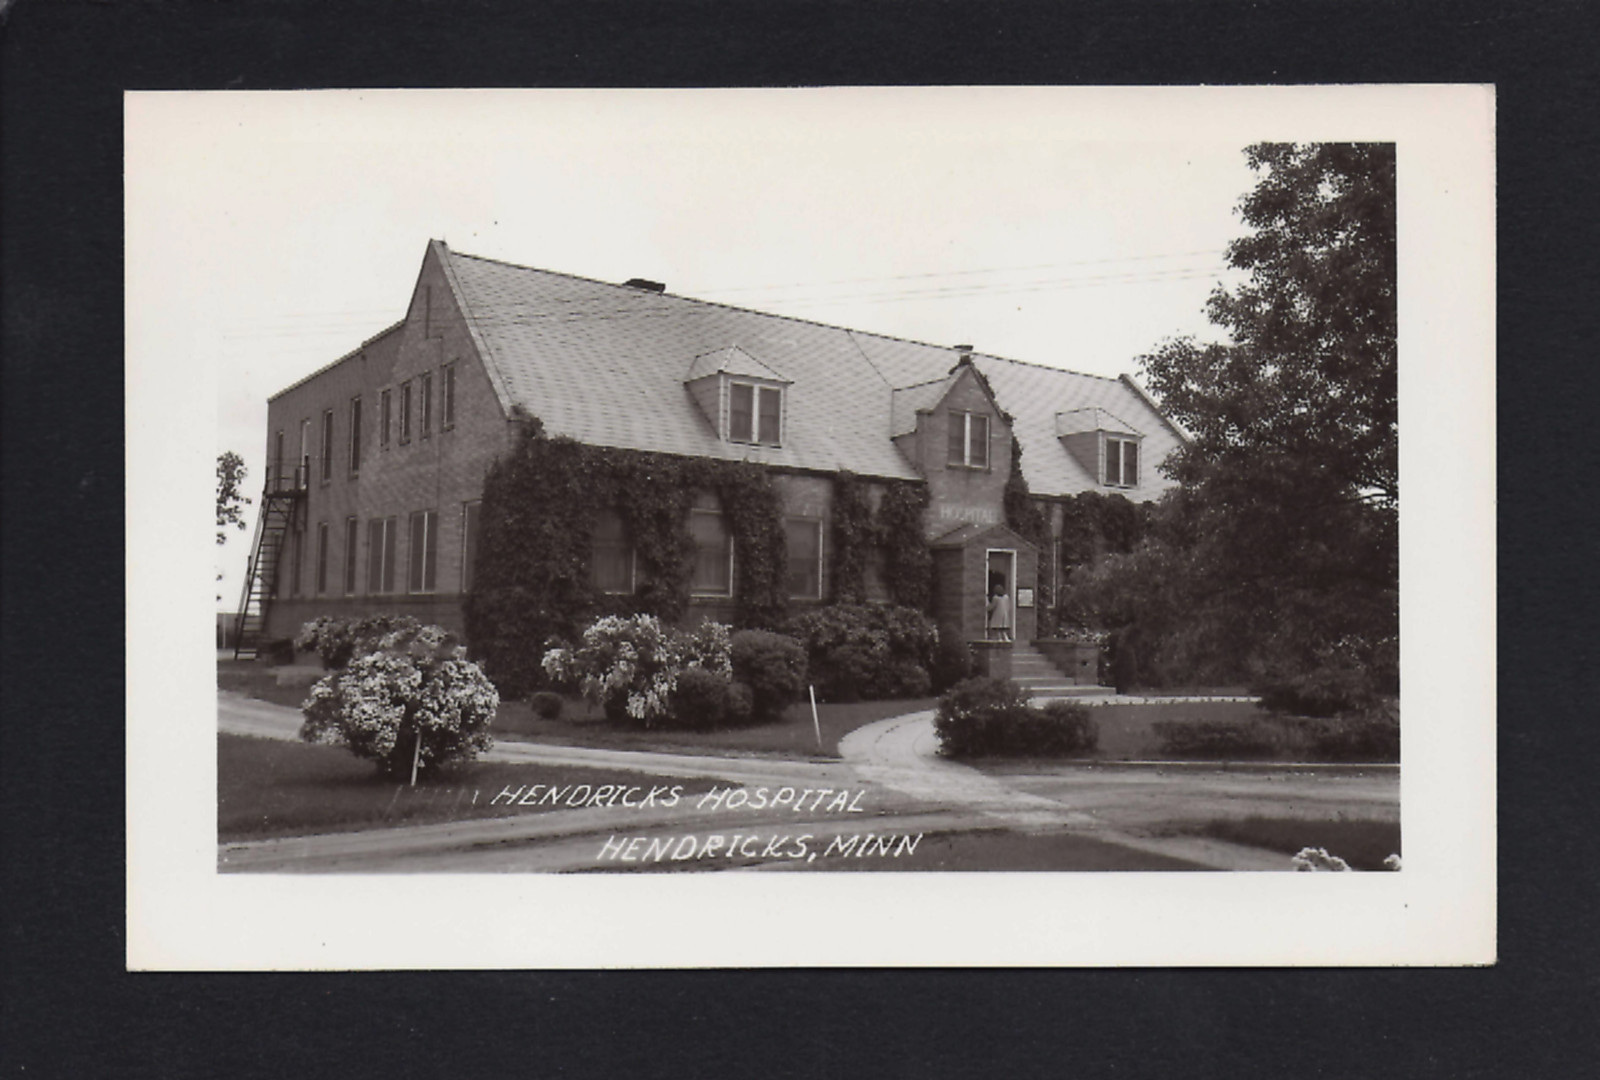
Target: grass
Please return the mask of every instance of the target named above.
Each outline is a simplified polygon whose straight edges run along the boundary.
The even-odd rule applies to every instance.
[[[586,768],[467,762],[445,767],[437,777],[414,788],[379,775],[374,765],[340,747],[304,744],[220,734],[218,744],[218,838],[225,842],[425,824],[557,810],[556,805],[489,805],[501,788],[536,784],[559,785],[652,784],[651,778]],[[682,785],[685,791],[702,790],[718,781],[656,778],[660,786]]]
[[[1384,870],[1383,861],[1390,854],[1400,854],[1400,823],[1392,821],[1336,819],[1321,820],[1253,816],[1237,819],[1219,818],[1181,830],[1189,833],[1278,852],[1292,857],[1305,847],[1322,848],[1344,860],[1357,870]]]

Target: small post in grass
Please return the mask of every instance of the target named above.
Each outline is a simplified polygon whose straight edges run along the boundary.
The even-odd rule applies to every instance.
[[[416,739],[411,773],[410,786],[415,787],[417,776],[420,757],[421,730],[419,725]]]
[[[811,708],[819,751],[821,750],[823,744],[815,696],[814,685],[808,684],[808,688]]]

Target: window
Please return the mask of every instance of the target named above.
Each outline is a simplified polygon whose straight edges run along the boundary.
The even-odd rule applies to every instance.
[[[729,436],[730,441],[751,442],[775,446],[780,445],[781,423],[781,389],[736,382],[730,385],[729,416]]]
[[[1139,446],[1136,440],[1107,437],[1105,441],[1105,483],[1110,486],[1132,487],[1138,485],[1138,466]]]
[[[949,465],[985,469],[989,468],[989,416],[981,414],[951,411],[949,415],[949,452],[948,461]]]
[[[454,426],[455,414],[456,363],[452,362],[443,366],[442,377],[442,429],[450,429]]]
[[[472,589],[475,573],[476,551],[479,535],[479,517],[481,502],[474,501],[463,504],[463,538],[461,584],[461,592],[468,593]]]
[[[321,464],[321,481],[326,482],[331,481],[332,471],[332,458],[334,423],[333,409],[324,410],[322,421]]]
[[[380,395],[380,447],[385,449],[389,446],[392,415],[392,391],[386,388]]]
[[[713,596],[728,596],[732,594],[732,542],[719,511],[691,510],[690,529],[694,544],[691,592],[696,595]]]
[[[281,483],[283,477],[285,446],[285,431],[278,430],[275,437],[273,460],[270,477]],[[273,486],[269,484],[269,488]]]
[[[357,560],[359,540],[358,523],[356,517],[348,517],[345,523],[344,561],[343,570],[343,593],[347,596],[355,595],[357,587]]]
[[[319,523],[317,537],[317,557],[315,590],[318,595],[327,593],[329,525],[325,521]]]
[[[300,425],[300,434],[299,457],[296,463],[298,467],[294,482],[295,487],[302,488],[309,484],[309,480],[311,473],[311,420],[303,419]]]
[[[785,523],[787,546],[787,586],[789,597],[799,599],[820,599],[822,594],[822,523],[820,519],[800,518],[786,518]]]
[[[437,513],[433,511],[420,511],[412,514],[410,520],[408,592],[434,592],[436,583],[437,545]]]
[[[411,436],[412,406],[412,384],[408,381],[401,384],[400,426],[399,441],[402,445],[409,443]]]
[[[596,589],[608,594],[628,594],[634,592],[634,555],[621,514],[611,510],[604,510],[599,515],[593,532],[591,562],[591,581]]]
[[[373,595],[394,592],[395,583],[396,519],[392,517],[385,519],[376,519],[368,522],[368,593]]]
[[[349,470],[352,475],[358,474],[360,469],[362,426],[362,405],[360,396],[351,399],[350,418],[349,464]]]
[[[304,532],[297,529],[292,535],[292,560],[291,595],[297,597],[301,595],[302,585],[302,571],[304,542],[305,538]]]
[[[433,377],[431,372],[422,375],[421,379],[420,402],[420,436],[425,439],[429,437],[432,424]]]

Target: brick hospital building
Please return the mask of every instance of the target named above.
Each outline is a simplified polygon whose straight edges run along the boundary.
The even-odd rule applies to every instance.
[[[538,416],[548,433],[599,446],[762,463],[772,471],[784,503],[788,589],[795,607],[828,599],[831,478],[845,469],[864,480],[925,482],[930,498],[924,526],[934,559],[934,616],[970,637],[983,637],[984,599],[997,581],[1012,595],[1020,642],[1035,637],[1034,590],[1059,572],[1053,543],[1037,547],[1005,526],[1001,503],[1017,438],[1028,488],[1044,509],[1052,538],[1060,535],[1059,499],[1092,490],[1152,501],[1170,485],[1156,467],[1185,437],[1129,377],[1106,378],[674,296],[655,282],[610,284],[457,253],[437,240],[429,244],[405,316],[354,350],[271,397],[268,404],[267,480],[244,605],[247,639],[287,638],[312,616],[397,611],[460,630],[463,598],[472,586],[478,508],[488,467],[515,445],[521,414]],[[690,610],[718,616],[730,607],[739,557],[714,499],[702,498],[690,513],[695,549]],[[605,592],[632,590],[633,564],[618,516],[603,512],[594,538],[593,581]],[[887,599],[869,565],[868,598]]]

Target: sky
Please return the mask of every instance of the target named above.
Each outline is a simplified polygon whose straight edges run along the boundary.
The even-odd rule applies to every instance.
[[[1235,207],[1255,179],[1244,161],[1245,133],[1186,122],[1156,94],[1111,99],[1064,89],[907,88],[874,90],[212,92],[130,94],[126,110],[130,289],[147,288],[154,300],[129,307],[130,334],[156,353],[199,365],[216,385],[216,448],[243,455],[252,492],[263,472],[267,397],[348,352],[402,316],[430,237],[463,252],[619,283],[635,276],[664,282],[671,293],[943,345],[970,343],[982,352],[1107,376],[1139,373],[1137,358],[1170,336],[1216,336],[1203,314],[1206,297],[1225,275],[1224,247],[1242,231]],[[221,547],[224,608],[238,591],[249,532]]]

